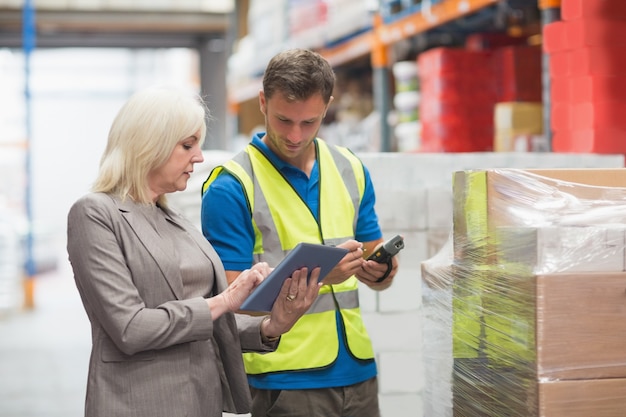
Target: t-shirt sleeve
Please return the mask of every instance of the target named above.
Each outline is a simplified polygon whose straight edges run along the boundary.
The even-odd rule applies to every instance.
[[[236,178],[229,173],[223,171],[214,181],[202,196],[201,211],[201,222],[202,232],[212,245],[218,254],[224,266],[225,270],[242,271],[251,267],[253,262],[254,232],[250,214],[242,186]]]
[[[360,205],[355,236],[356,240],[363,242],[367,242],[377,240],[382,237],[382,232],[378,221],[378,217],[375,208],[376,199],[374,187],[369,172],[364,165],[365,185],[364,194]]]

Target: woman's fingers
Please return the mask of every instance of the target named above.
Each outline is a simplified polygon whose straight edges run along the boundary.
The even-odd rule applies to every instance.
[[[253,265],[251,269],[254,270],[258,271],[263,277],[267,277],[272,270],[267,262],[260,262]]]
[[[310,276],[308,280],[305,284],[307,284],[306,289],[308,299],[309,298],[313,297],[313,301],[317,297],[321,284],[319,281],[319,276],[321,272],[321,268],[318,267],[313,269]]]

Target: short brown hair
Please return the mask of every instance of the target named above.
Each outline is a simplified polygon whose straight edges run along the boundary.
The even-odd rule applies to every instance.
[[[263,79],[263,91],[268,100],[277,92],[282,93],[288,101],[299,101],[307,99],[316,94],[320,93],[325,103],[329,103],[334,87],[335,75],[331,66],[320,54],[306,49],[290,49],[279,53],[272,58],[266,68]]]

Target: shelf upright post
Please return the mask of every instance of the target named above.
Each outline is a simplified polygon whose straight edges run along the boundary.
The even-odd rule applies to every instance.
[[[375,109],[379,112],[380,120],[380,129],[381,147],[380,151],[384,152],[388,152],[392,151],[390,129],[387,118],[391,108],[390,103],[390,85],[389,56],[387,47],[377,34],[377,30],[382,24],[382,18],[379,13],[374,15],[374,35],[372,38],[371,63],[373,72],[373,92]]]
[[[552,139],[551,118],[551,99],[550,60],[549,54],[543,52],[542,57],[542,88],[543,110],[543,120],[544,132],[548,145],[550,151],[552,151]],[[560,6],[561,8],[561,0],[538,0],[538,5],[541,12],[541,19],[542,27],[550,23],[561,20]]]
[[[26,239],[26,256],[24,267],[26,276],[24,279],[24,308],[30,310],[34,308],[34,291],[36,268],[34,253],[34,240],[32,200],[32,159],[31,154],[32,150],[31,105],[30,71],[30,59],[36,43],[36,35],[35,8],[32,0],[25,0],[22,12],[22,41],[24,57],[24,94],[26,111],[25,113],[26,146],[25,167],[26,175],[25,198],[25,202],[28,227]]]

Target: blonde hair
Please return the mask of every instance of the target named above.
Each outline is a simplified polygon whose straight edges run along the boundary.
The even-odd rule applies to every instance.
[[[164,87],[153,87],[134,93],[118,112],[110,129],[106,148],[101,158],[99,174],[92,188],[93,192],[102,192],[115,195],[123,200],[130,198],[137,202],[148,204],[152,203],[147,182],[149,172],[165,163],[180,140],[200,132],[200,146],[204,142],[206,131],[206,119],[209,114],[204,101],[197,95],[193,95],[183,90]],[[165,197],[161,196],[157,204],[166,205]]]

